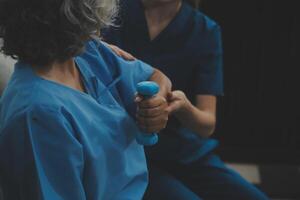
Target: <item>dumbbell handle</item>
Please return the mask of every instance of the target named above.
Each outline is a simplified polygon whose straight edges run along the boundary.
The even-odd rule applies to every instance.
[[[146,81],[138,83],[137,87],[137,91],[139,95],[143,96],[143,98],[151,98],[156,95],[159,91],[159,86],[157,83],[150,81]],[[136,135],[136,139],[139,144],[146,146],[151,146],[155,145],[158,141],[158,135],[155,133],[144,133],[140,132]]]

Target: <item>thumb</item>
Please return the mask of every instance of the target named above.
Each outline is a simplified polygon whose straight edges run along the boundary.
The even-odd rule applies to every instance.
[[[171,91],[167,93],[167,101],[171,101],[173,98],[173,93]]]
[[[141,96],[137,94],[136,95],[134,99],[135,104],[136,103],[140,103],[143,99],[142,96]]]
[[[178,110],[179,106],[179,103],[176,101],[172,102],[171,102],[166,109],[168,111],[169,115],[171,115]]]

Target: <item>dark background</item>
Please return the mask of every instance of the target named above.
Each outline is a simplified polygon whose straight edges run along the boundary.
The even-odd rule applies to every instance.
[[[266,163],[281,163],[300,164],[300,100],[299,96],[300,76],[298,72],[300,67],[300,20],[299,9],[296,5],[296,0],[279,1],[275,0],[202,0],[201,5],[201,10],[215,20],[221,25],[223,32],[224,56],[225,96],[220,98],[218,112],[218,127],[215,135],[221,142],[219,152],[225,161],[232,161]]]

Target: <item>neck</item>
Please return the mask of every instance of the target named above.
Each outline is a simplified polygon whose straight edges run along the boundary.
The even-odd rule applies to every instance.
[[[50,80],[69,87],[79,90],[83,92],[84,90],[82,83],[81,84],[80,74],[77,68],[73,58],[63,62],[59,63],[55,62],[52,64],[43,68],[34,67],[34,70],[37,75],[45,79]]]
[[[74,60],[72,59],[67,60],[67,61],[59,63],[60,62],[55,62],[47,66],[45,66],[42,68],[35,67],[34,70],[39,76],[49,79],[59,79],[57,80],[62,81],[64,80],[63,77],[68,76],[75,76],[77,71]]]
[[[180,0],[163,2],[159,2],[147,0],[144,0],[145,14],[148,26],[150,38],[152,40],[164,29],[166,28],[168,24],[169,24],[179,11],[182,5],[182,1]]]
[[[179,11],[183,1],[179,0],[163,2],[159,2],[147,0],[144,0],[143,3],[145,8],[145,12],[147,16],[151,18],[151,20],[159,22],[160,21],[166,19],[172,19],[178,12]]]
[[[175,6],[182,3],[182,0],[166,0],[162,1],[158,0],[142,0],[143,6],[144,4],[145,9],[153,9],[161,7],[165,7],[166,6],[168,7],[174,5],[172,6],[176,5]]]

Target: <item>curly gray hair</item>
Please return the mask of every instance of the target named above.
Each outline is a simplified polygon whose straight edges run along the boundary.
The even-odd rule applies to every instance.
[[[107,26],[113,25],[113,22],[116,15],[118,11],[118,0],[86,0],[84,1],[83,2],[83,8],[80,8],[85,10],[85,12],[83,12],[85,18],[91,22],[92,23],[98,24],[99,28],[99,30]],[[77,24],[80,25],[80,20],[74,15],[73,4],[73,0],[64,0],[62,7],[61,6],[62,11],[66,16],[73,24]],[[91,17],[90,14],[96,11],[95,16],[96,17]]]
[[[84,49],[85,43],[87,40],[99,37],[100,30],[106,26],[112,25],[118,9],[118,0],[32,0],[28,1],[20,0],[0,0],[0,39],[3,38],[3,45],[0,51],[9,56],[32,65],[41,66],[49,65],[55,61],[62,62],[81,53]]]
[[[98,8],[98,14],[103,26],[113,25],[113,21],[116,15],[117,15],[118,9],[118,5],[119,1],[117,0],[103,0],[99,3]]]

